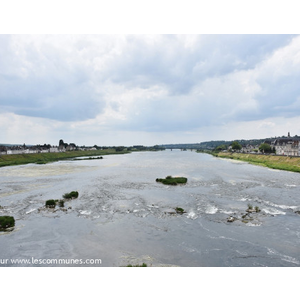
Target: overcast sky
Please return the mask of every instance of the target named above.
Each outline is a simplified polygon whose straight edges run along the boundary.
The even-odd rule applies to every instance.
[[[81,145],[129,145],[138,144],[151,145],[167,143],[194,143],[210,140],[225,140],[259,138],[287,135],[288,131],[300,135],[300,35],[224,35],[80,35],[0,35],[0,143],[58,144],[59,139]]]

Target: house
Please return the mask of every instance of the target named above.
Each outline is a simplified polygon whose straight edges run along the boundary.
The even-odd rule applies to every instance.
[[[255,149],[257,153],[257,150],[256,149],[258,149],[258,145],[252,145],[248,144],[246,145],[242,145],[242,148],[240,152],[245,153],[254,153],[255,151]]]
[[[277,155],[295,156],[299,156],[300,154],[300,148],[299,150],[300,142],[299,144],[300,140],[299,139],[287,137],[288,138],[282,138],[276,139],[271,143],[271,147],[274,147]]]
[[[71,144],[67,145],[66,149],[67,151],[71,151],[76,150],[76,145],[73,143],[69,143]]]
[[[50,153],[54,153],[59,152],[59,151],[58,147],[51,147],[49,150]]]

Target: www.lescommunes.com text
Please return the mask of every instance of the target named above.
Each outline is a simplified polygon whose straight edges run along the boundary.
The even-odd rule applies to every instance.
[[[91,265],[102,264],[102,260],[100,259],[49,259],[37,259],[32,257],[31,259],[0,259],[0,265],[9,264],[21,264],[44,265],[42,264],[49,265],[57,264],[68,265]]]

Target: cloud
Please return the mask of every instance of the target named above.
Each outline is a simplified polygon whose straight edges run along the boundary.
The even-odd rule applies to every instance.
[[[102,130],[116,132],[149,133],[149,137],[161,132],[174,134],[179,132],[186,133],[200,132],[203,128],[223,128],[227,124],[251,122],[263,122],[270,118],[295,118],[300,112],[300,36],[292,35],[100,35],[0,35],[0,110],[2,114],[13,116],[12,120],[20,126],[17,116],[32,117],[39,120],[52,120],[57,127],[53,131],[53,136],[65,128],[65,134],[76,137],[76,132],[88,132],[95,135]],[[36,122],[25,118],[29,128]],[[47,133],[52,130],[47,124]],[[273,126],[260,126],[265,129]]]

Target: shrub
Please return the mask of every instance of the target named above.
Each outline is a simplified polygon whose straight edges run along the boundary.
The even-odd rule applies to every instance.
[[[58,204],[59,202],[59,207],[64,207],[64,200],[59,200],[59,201]]]
[[[51,200],[47,200],[45,204],[46,207],[51,208],[55,208],[56,204],[57,201],[56,201],[52,199]]]
[[[260,212],[261,211],[258,206],[255,206],[255,210],[256,212]]]
[[[136,265],[128,264],[127,267],[147,267],[147,265],[148,264],[144,263],[140,265]]]
[[[184,209],[179,207],[176,207],[175,209],[177,213],[181,213],[180,214],[184,213]]]
[[[72,191],[72,192],[64,194],[63,197],[65,199],[79,198],[78,197],[79,194],[78,191]]]
[[[183,177],[176,177],[168,176],[164,179],[162,178],[158,178],[157,177],[156,182],[160,182],[164,184],[170,185],[185,184],[187,183],[187,178]]]
[[[0,230],[4,230],[10,227],[14,227],[15,225],[15,221],[14,217],[10,216],[0,216]]]

